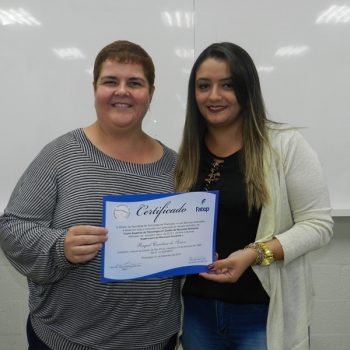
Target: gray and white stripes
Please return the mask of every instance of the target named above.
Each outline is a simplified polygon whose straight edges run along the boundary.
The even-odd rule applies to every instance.
[[[102,218],[102,196],[110,194],[154,193],[173,192],[173,179],[176,156],[174,152],[163,145],[164,153],[162,159],[152,164],[133,164],[116,160],[107,156],[92,145],[80,128],[58,138],[46,146],[34,160],[20,179],[0,220],[0,237],[1,245],[6,255],[18,271],[27,276],[30,293],[30,308],[32,323],[37,334],[54,350],[123,349],[161,349],[165,340],[180,330],[180,278],[154,279],[101,284],[100,279],[100,255],[88,263],[79,265],[72,265],[64,258],[63,247],[64,237],[68,228],[75,225],[92,225],[101,226]]]

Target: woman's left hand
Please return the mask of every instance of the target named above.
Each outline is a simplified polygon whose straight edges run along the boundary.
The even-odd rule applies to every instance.
[[[216,261],[209,266],[211,272],[206,273],[200,273],[200,277],[201,276],[209,280],[221,283],[233,283],[237,282],[240,277],[246,270],[249,267],[255,262],[256,257],[256,253],[251,249],[243,249],[234,252],[230,254],[227,258]]]

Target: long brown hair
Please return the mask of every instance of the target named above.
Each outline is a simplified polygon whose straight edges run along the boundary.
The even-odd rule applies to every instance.
[[[195,88],[196,74],[202,62],[209,58],[224,60],[229,63],[233,88],[242,110],[243,122],[243,141],[241,165],[245,180],[249,213],[254,208],[258,209],[269,200],[264,174],[264,149],[269,146],[267,134],[267,118],[258,75],[256,68],[252,59],[246,51],[238,45],[227,42],[211,44],[199,55],[194,64],[189,79],[186,116],[182,141],[180,146],[175,175],[175,182],[176,190],[182,192],[189,191],[197,181],[200,158],[200,148],[206,132],[206,123],[199,111],[195,96]]]

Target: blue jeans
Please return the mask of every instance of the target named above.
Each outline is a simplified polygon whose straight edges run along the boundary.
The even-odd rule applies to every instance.
[[[268,305],[262,304],[232,304],[212,299],[205,299],[188,296],[184,296],[184,317],[183,334],[181,338],[182,345],[184,350],[267,350],[266,328]]]

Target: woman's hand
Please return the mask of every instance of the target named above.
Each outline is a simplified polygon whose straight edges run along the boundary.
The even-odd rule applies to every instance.
[[[73,226],[69,228],[64,241],[64,253],[67,260],[72,263],[84,263],[89,261],[93,259],[102,247],[102,243],[107,240],[107,229],[101,227],[85,225],[78,226]]]
[[[221,283],[233,283],[237,282],[240,277],[246,270],[249,267],[254,263],[257,255],[254,249],[243,249],[234,252],[230,254],[227,258],[216,261],[209,266],[212,272],[206,273],[200,273],[200,277],[201,276],[209,280]]]

